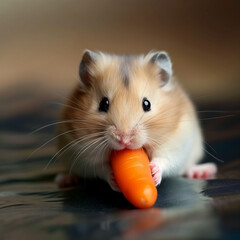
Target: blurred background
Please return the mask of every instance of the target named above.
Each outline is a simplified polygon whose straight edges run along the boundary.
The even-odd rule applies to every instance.
[[[63,90],[67,92],[74,87],[78,80],[78,67],[82,52],[85,48],[118,53],[146,53],[152,49],[168,51],[172,59],[175,74],[194,99],[199,102],[217,102],[236,101],[240,100],[240,1],[203,0],[199,1],[187,0],[150,0],[146,1],[140,0],[123,1],[97,0],[33,0],[0,0],[0,93],[7,93],[11,89],[15,89],[31,87],[37,90],[41,87],[50,89]]]

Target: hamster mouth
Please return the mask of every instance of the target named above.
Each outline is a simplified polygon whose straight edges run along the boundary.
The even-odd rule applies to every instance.
[[[126,149],[138,149],[142,148],[146,153],[149,159],[150,162],[151,160],[151,150],[149,146],[147,145],[143,145],[135,147],[130,145],[131,146],[126,146],[118,144],[117,146],[112,147],[112,150],[115,150],[120,151]]]
[[[125,147],[123,145],[123,148],[119,150],[128,149],[134,149],[132,150],[141,149],[142,148],[146,153],[149,159],[149,162],[151,158],[150,153],[151,151],[149,147],[144,145],[143,145],[139,147],[133,147],[129,146]]]
[[[138,147],[137,145],[137,147],[130,145],[119,144],[116,146],[112,147],[113,150],[117,150],[130,149],[139,149],[143,147],[143,146]]]
[[[143,148],[144,150],[147,154],[149,157],[148,152],[149,152],[148,149],[150,147],[145,146],[144,144],[138,143],[123,144],[116,141],[111,141],[110,144],[111,142],[111,147],[109,147],[113,150],[115,150],[119,151],[125,149],[131,149],[135,150],[138,149]]]

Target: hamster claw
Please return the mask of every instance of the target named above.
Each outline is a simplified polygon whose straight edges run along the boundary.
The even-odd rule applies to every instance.
[[[159,166],[155,163],[154,162],[150,162],[150,166],[153,179],[156,186],[160,184],[162,177],[161,171]]]

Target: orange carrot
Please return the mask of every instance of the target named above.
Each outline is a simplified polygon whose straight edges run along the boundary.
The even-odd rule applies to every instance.
[[[122,192],[128,201],[138,208],[148,208],[153,206],[157,198],[157,190],[154,183],[149,165],[149,160],[144,150],[142,149],[133,150],[129,149],[125,149],[120,151],[113,151],[111,157],[111,163],[114,175],[117,183]]]

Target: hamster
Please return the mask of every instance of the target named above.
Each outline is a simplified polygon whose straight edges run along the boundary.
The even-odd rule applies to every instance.
[[[117,55],[85,50],[79,67],[80,82],[71,94],[67,102],[62,109],[59,143],[59,157],[65,163],[68,174],[60,175],[57,180],[60,186],[65,186],[76,182],[78,177],[85,178],[99,178],[107,181],[113,190],[119,191],[110,166],[110,154],[112,149],[119,150],[126,148],[133,149],[144,148],[149,158],[149,163],[155,184],[159,185],[162,178],[170,176],[183,175],[189,178],[197,178],[202,179],[213,178],[217,170],[216,165],[212,163],[198,164],[203,155],[203,138],[196,112],[190,99],[173,75],[172,64],[168,54],[163,51],[151,52],[145,55]]]

